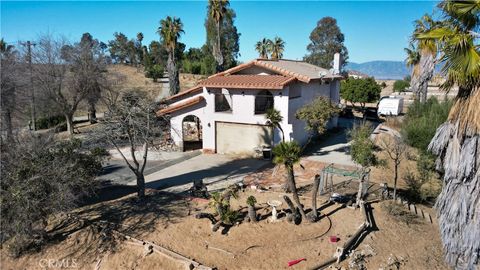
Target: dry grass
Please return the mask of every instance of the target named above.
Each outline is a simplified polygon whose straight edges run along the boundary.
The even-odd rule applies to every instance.
[[[392,201],[388,202],[384,202],[386,203],[382,204],[382,208],[390,215],[399,221],[403,222],[407,224],[415,224],[419,222],[420,222],[417,216],[418,215],[413,214],[406,209],[404,205],[398,204]]]

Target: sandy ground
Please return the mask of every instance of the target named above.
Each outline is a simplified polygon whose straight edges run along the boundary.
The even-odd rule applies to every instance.
[[[267,217],[271,215],[270,208],[265,204],[269,200],[279,198],[280,193],[255,191],[248,189],[232,201],[232,208],[239,210],[241,216],[246,215],[246,198],[253,194],[257,199],[257,211],[261,216],[261,220],[255,224],[242,222],[232,227],[212,233],[210,221],[206,219],[194,219],[194,213],[211,211],[206,201],[200,200],[190,200],[156,191],[150,191],[146,204],[140,204],[131,196],[82,208],[77,211],[80,217],[91,222],[102,220],[110,222],[113,229],[140,239],[150,241],[181,254],[204,265],[221,269],[307,269],[331,257],[337,246],[342,246],[363,221],[363,215],[360,210],[345,208],[340,205],[322,206],[323,197],[319,199],[320,210],[323,216],[317,223],[303,222],[299,225],[290,224],[284,220],[285,203],[279,207],[281,220],[276,223],[270,223]],[[156,253],[146,255],[144,248],[113,236],[107,229],[100,230],[84,224],[96,224],[84,222],[80,225],[76,223],[68,228],[81,228],[61,241],[44,247],[41,251],[15,259],[9,258],[2,248],[2,269],[42,269],[40,264],[47,259],[57,262],[67,259],[75,262],[77,269],[185,269],[181,263]],[[400,269],[447,269],[442,260],[439,235],[435,224],[428,224],[420,220],[415,224],[408,225],[388,215],[379,204],[373,204],[374,215],[378,230],[370,233],[357,248],[371,250],[372,256],[365,258],[366,269],[376,269],[386,265],[388,259],[393,253],[401,263]],[[307,259],[292,267],[287,266],[288,261],[301,258]],[[336,236],[340,238],[339,243],[329,243],[329,236]],[[302,198],[302,202],[308,208],[310,204],[309,198]],[[347,266],[349,258],[340,265]],[[44,269],[60,269],[54,267]]]

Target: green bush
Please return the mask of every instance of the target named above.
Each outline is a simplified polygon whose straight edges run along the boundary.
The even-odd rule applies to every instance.
[[[162,77],[164,73],[164,69],[162,65],[156,64],[147,68],[145,76],[148,78],[152,78],[154,82],[157,82],[158,78],[162,78]]]
[[[62,123],[66,123],[66,121],[65,116],[61,115],[53,115],[55,116],[51,116],[41,117],[36,120],[36,128],[39,129],[47,129],[55,127],[60,124]]]
[[[427,152],[428,145],[435,134],[437,128],[447,120],[448,114],[452,105],[452,101],[446,100],[448,101],[439,102],[435,97],[431,97],[424,103],[420,103],[419,101],[415,101],[408,109],[402,129],[402,134],[407,144],[418,149],[423,152]]]
[[[375,147],[374,143],[370,139],[370,135],[373,131],[373,128],[370,123],[366,122],[360,125],[356,125],[347,133],[352,141],[351,144],[351,150],[350,150],[353,161],[359,164],[364,167],[373,166],[377,164],[377,160],[374,153]]]
[[[406,88],[410,87],[410,83],[404,80],[396,80],[393,85],[393,90],[396,92],[403,92],[407,89]]]

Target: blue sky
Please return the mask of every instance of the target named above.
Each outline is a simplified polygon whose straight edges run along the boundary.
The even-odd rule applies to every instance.
[[[247,61],[258,56],[254,49],[254,43],[264,37],[272,38],[278,35],[286,41],[284,58],[293,59],[300,59],[305,55],[310,33],[318,20],[325,16],[331,16],[337,19],[338,24],[345,36],[345,44],[349,51],[350,61],[359,63],[375,60],[404,60],[403,48],[407,46],[409,36],[413,28],[413,21],[426,13],[432,13],[437,2],[431,1],[259,1],[238,1],[232,0],[230,5],[237,13],[235,24],[241,34],[240,43],[241,61]],[[137,32],[143,32],[145,37],[144,43],[159,39],[156,33],[159,21],[167,15],[180,17],[184,24],[185,33],[180,40],[189,47],[199,47],[204,44],[206,36],[204,26],[207,1],[149,1],[145,2],[115,1],[92,1],[82,2],[72,1],[62,2],[58,1],[52,2],[1,1],[1,36],[8,42],[23,41],[36,38],[41,33],[61,34],[73,41],[78,40],[83,32],[90,32],[94,37],[106,42],[113,38],[113,31],[124,32],[129,38],[133,38]]]

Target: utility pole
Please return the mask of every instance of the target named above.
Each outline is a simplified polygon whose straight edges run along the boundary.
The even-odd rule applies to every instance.
[[[30,80],[31,100],[31,123],[30,128],[34,130],[35,132],[36,128],[36,120],[35,99],[35,94],[33,82],[33,73],[32,60],[32,56],[31,47],[36,45],[37,44],[30,42],[32,41],[28,41],[25,43],[21,43],[22,45],[27,47],[27,56],[26,56],[29,67],[30,76]]]

